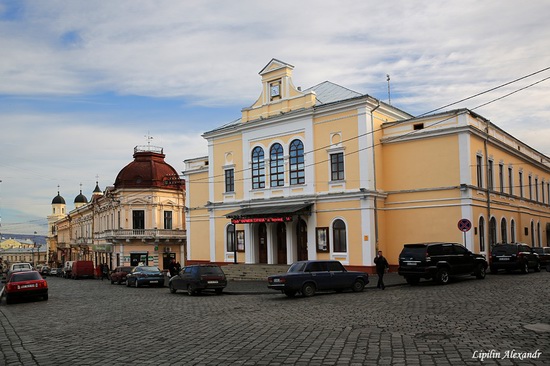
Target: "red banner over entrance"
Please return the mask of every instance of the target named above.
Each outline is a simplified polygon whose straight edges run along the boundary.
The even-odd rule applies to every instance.
[[[258,223],[271,223],[284,222],[288,222],[292,221],[292,216],[286,216],[284,217],[265,217],[243,218],[237,218],[231,219],[231,223],[236,224]]]

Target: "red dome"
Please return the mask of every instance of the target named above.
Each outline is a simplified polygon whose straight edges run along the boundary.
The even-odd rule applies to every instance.
[[[165,156],[161,148],[149,146],[139,146],[134,148],[134,161],[130,163],[119,172],[115,181],[115,188],[150,188],[154,187],[161,188],[179,190],[183,190],[183,184],[175,169],[164,161]]]

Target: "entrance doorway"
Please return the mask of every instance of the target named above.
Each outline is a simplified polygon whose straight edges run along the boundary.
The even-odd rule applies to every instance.
[[[303,219],[299,219],[297,227],[297,251],[298,249],[297,257],[298,261],[304,260],[308,260],[308,252],[307,229],[307,225]]]
[[[171,253],[163,253],[163,269],[167,270],[169,267],[171,261],[176,259],[176,253],[169,252]]]
[[[259,259],[259,263],[267,263],[267,227],[265,223],[261,223],[258,227],[258,237]]]
[[[283,223],[279,223],[278,222],[276,231],[277,233],[277,263],[280,264],[286,264],[287,262],[287,254],[286,231],[286,225]]]

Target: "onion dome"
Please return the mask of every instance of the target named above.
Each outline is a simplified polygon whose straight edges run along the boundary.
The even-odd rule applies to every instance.
[[[80,203],[84,204],[88,203],[88,201],[86,197],[82,194],[82,190],[80,190],[80,194],[75,197],[74,202],[75,204]]]
[[[54,197],[52,201],[52,204],[66,204],[66,203],[63,197],[61,195],[60,197],[59,190],[57,196]]]
[[[117,176],[114,185],[116,189],[127,188],[160,188],[178,190],[183,190],[182,182],[178,175],[176,170],[164,160],[165,156],[162,148],[148,145],[146,146],[136,146],[134,149],[134,161],[130,163],[121,170]]]
[[[98,183],[96,180],[96,185],[94,190],[93,191],[93,195],[100,194],[102,194],[102,192],[98,185]]]

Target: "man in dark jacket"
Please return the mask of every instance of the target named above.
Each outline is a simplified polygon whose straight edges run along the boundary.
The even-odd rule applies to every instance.
[[[383,277],[386,271],[386,269],[389,269],[389,265],[386,259],[382,254],[382,251],[378,251],[378,254],[374,260],[378,277],[378,281],[377,288],[381,288],[383,291],[385,288],[385,286],[383,282]]]

